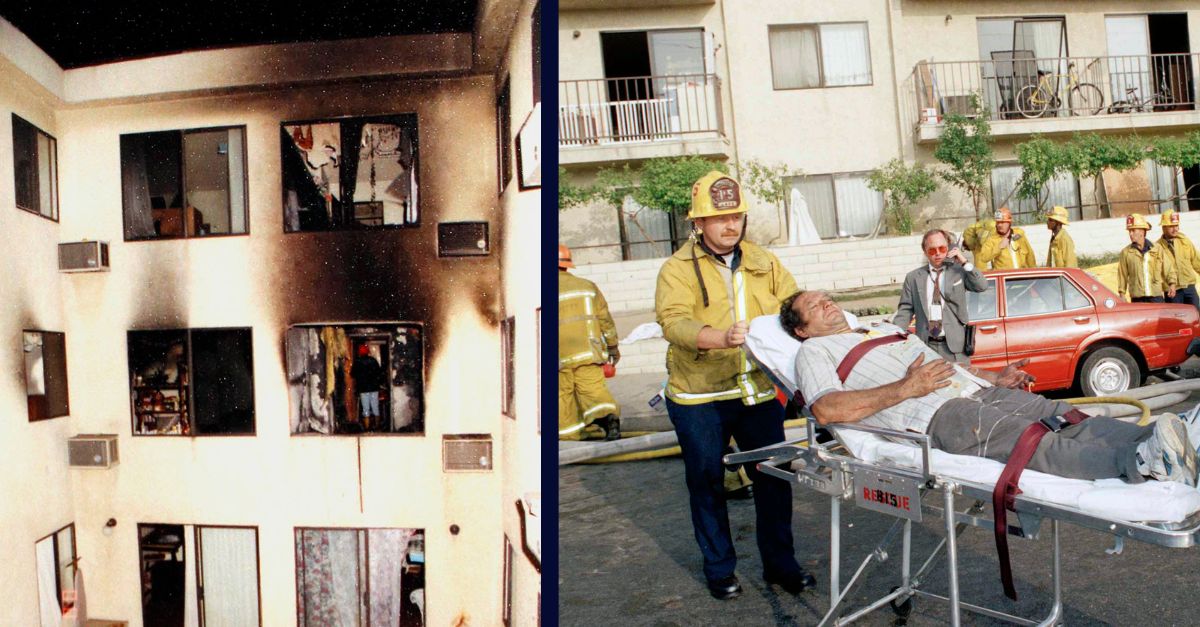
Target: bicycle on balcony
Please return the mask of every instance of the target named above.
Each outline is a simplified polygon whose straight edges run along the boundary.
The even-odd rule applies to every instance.
[[[1164,76],[1160,82],[1157,90],[1144,99],[1140,99],[1137,94],[1140,90],[1140,86],[1127,87],[1125,99],[1113,102],[1106,111],[1110,114],[1119,114],[1139,112],[1153,112],[1156,106],[1162,107],[1176,104],[1173,93]]]
[[[1102,91],[1094,84],[1080,81],[1079,74],[1075,70],[1075,63],[1071,61],[1068,65],[1066,74],[1061,74],[1037,70],[1038,83],[1027,85],[1018,92],[1016,100],[1016,108],[1026,118],[1039,118],[1051,111],[1056,112],[1062,108],[1062,102],[1058,94],[1059,80],[1066,80],[1067,108],[1068,115],[1097,115],[1103,110],[1104,97]],[[1084,71],[1085,73],[1100,60],[1096,59],[1087,65]]]

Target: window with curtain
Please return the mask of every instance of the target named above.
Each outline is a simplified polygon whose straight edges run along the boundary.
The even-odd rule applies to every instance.
[[[137,527],[143,619],[144,625],[219,627],[244,627],[261,625],[258,550],[258,531],[256,527],[212,526],[184,524],[138,523]]]
[[[1008,207],[1013,216],[1015,224],[1030,224],[1042,222],[1045,217],[1039,213],[1037,199],[1030,198],[1026,199],[1018,198],[1014,191],[1020,180],[1022,172],[1021,165],[998,165],[993,170],[991,179],[992,201],[993,211],[1003,207]],[[1064,172],[1050,180],[1040,194],[1042,211],[1057,205],[1067,208],[1070,220],[1081,220],[1081,205],[1078,181],[1073,175]]]
[[[868,235],[874,231],[881,217],[884,203],[882,194],[868,188],[866,174],[835,174],[794,177],[789,179],[788,203],[791,203],[796,191],[804,202],[820,237],[824,239]]]
[[[199,611],[200,625],[207,627],[230,627],[260,625],[260,614],[257,527],[219,527],[197,526],[196,531],[196,547],[200,568],[197,576],[199,589],[203,590]]]
[[[63,615],[72,602],[75,576],[76,554],[74,525],[72,523],[45,537],[38,540],[35,545],[40,621],[41,627],[60,627],[63,623]]]
[[[424,624],[424,535],[422,529],[333,529],[295,528],[298,625],[302,627],[336,625],[347,627],[403,626]]]
[[[15,203],[18,208],[37,214],[54,221],[58,221],[57,154],[56,139],[22,118],[12,114],[14,174],[15,178]]]
[[[685,217],[646,207],[636,202],[631,195],[626,195],[619,212],[619,226],[624,260],[650,259],[666,257],[673,253],[681,242],[687,239],[688,229]]]
[[[381,435],[422,435],[424,431],[423,409],[424,379],[423,325],[416,323],[393,322],[350,325],[298,325],[287,329],[285,341],[286,361],[290,403],[290,422],[292,435],[356,435],[366,433]]]
[[[867,23],[804,24],[800,25],[772,25],[767,27],[774,89],[778,90],[871,84],[872,78]]]
[[[285,122],[281,126],[282,200],[285,232],[322,231],[371,228],[419,227],[419,144],[416,113],[380,116]]]
[[[121,179],[124,231],[126,241],[248,234],[245,135],[245,127],[220,128],[128,134],[120,136]]]
[[[1183,178],[1183,171],[1174,167],[1162,165],[1153,160],[1146,160],[1142,164],[1146,171],[1149,182],[1152,199],[1154,203],[1154,213],[1160,213],[1166,209],[1172,209],[1176,211],[1188,211],[1189,207],[1183,192],[1186,188]]]

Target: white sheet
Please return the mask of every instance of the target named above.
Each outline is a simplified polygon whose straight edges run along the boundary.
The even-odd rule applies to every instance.
[[[1179,522],[1200,509],[1200,491],[1177,482],[1148,481],[1140,484],[1128,484],[1118,479],[1089,481],[1064,478],[1027,469],[1021,476],[1019,486],[1025,496],[1059,505],[1076,508],[1087,514],[1112,520],[1135,521]],[[777,315],[759,317],[752,321],[745,345],[759,363],[791,391],[796,390],[795,354],[801,344],[782,330]],[[875,435],[843,429],[837,434],[853,455],[865,461],[888,463],[920,469],[922,453],[918,447],[886,440]],[[940,476],[991,486],[997,481],[1004,467],[1002,463],[974,456],[956,455],[933,449],[931,459],[931,471]]]

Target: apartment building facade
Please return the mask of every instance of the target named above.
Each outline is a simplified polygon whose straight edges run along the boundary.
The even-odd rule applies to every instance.
[[[539,286],[525,278],[538,261],[537,163],[517,163],[521,132],[539,109],[537,1],[491,0],[479,3],[472,29],[456,32],[202,50],[65,70],[9,22],[0,24],[0,140],[0,243],[6,271],[0,286],[5,343],[0,365],[8,375],[0,400],[6,418],[0,428],[0,589],[0,624],[54,625],[85,596],[88,617],[123,624],[537,624],[540,619],[540,406],[538,398]],[[59,243],[104,242],[93,261],[107,271],[60,273]],[[373,376],[359,368],[359,359],[376,364]]]
[[[992,173],[987,209],[1005,203],[1025,222],[1037,222],[1037,202],[1011,196],[1021,174],[1014,147],[1036,136],[1065,141],[1076,133],[1136,134],[1147,138],[1191,132],[1200,122],[1196,107],[1200,12],[1187,2],[1047,1],[1014,3],[894,0],[836,3],[706,0],[601,2],[572,0],[560,6],[559,159],[570,181],[586,186],[602,168],[633,168],[655,156],[697,155],[726,163],[732,173],[745,173],[749,162],[784,166],[789,174],[785,201],[778,206],[756,199],[750,214],[749,237],[758,242],[781,245],[869,236],[875,232],[884,206],[882,195],[866,186],[866,174],[894,158],[930,165],[948,113],[988,116],[998,165]],[[1100,181],[1063,176],[1047,184],[1042,203],[1067,205],[1074,220],[1195,207],[1200,172],[1146,163],[1131,172],[1105,172]],[[600,202],[561,211],[560,237],[587,264],[665,256],[687,233],[683,220],[627,201],[621,209]],[[959,230],[975,218],[972,203],[957,189],[944,184],[915,209],[918,229],[933,226]]]

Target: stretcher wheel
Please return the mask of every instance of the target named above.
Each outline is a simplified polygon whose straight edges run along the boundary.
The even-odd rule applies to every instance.
[[[896,616],[894,624],[898,626],[906,625],[908,619],[912,612],[914,598],[910,596],[901,603],[897,603],[896,599],[891,600],[889,604]],[[894,587],[890,590],[893,592],[899,589],[899,587]]]

